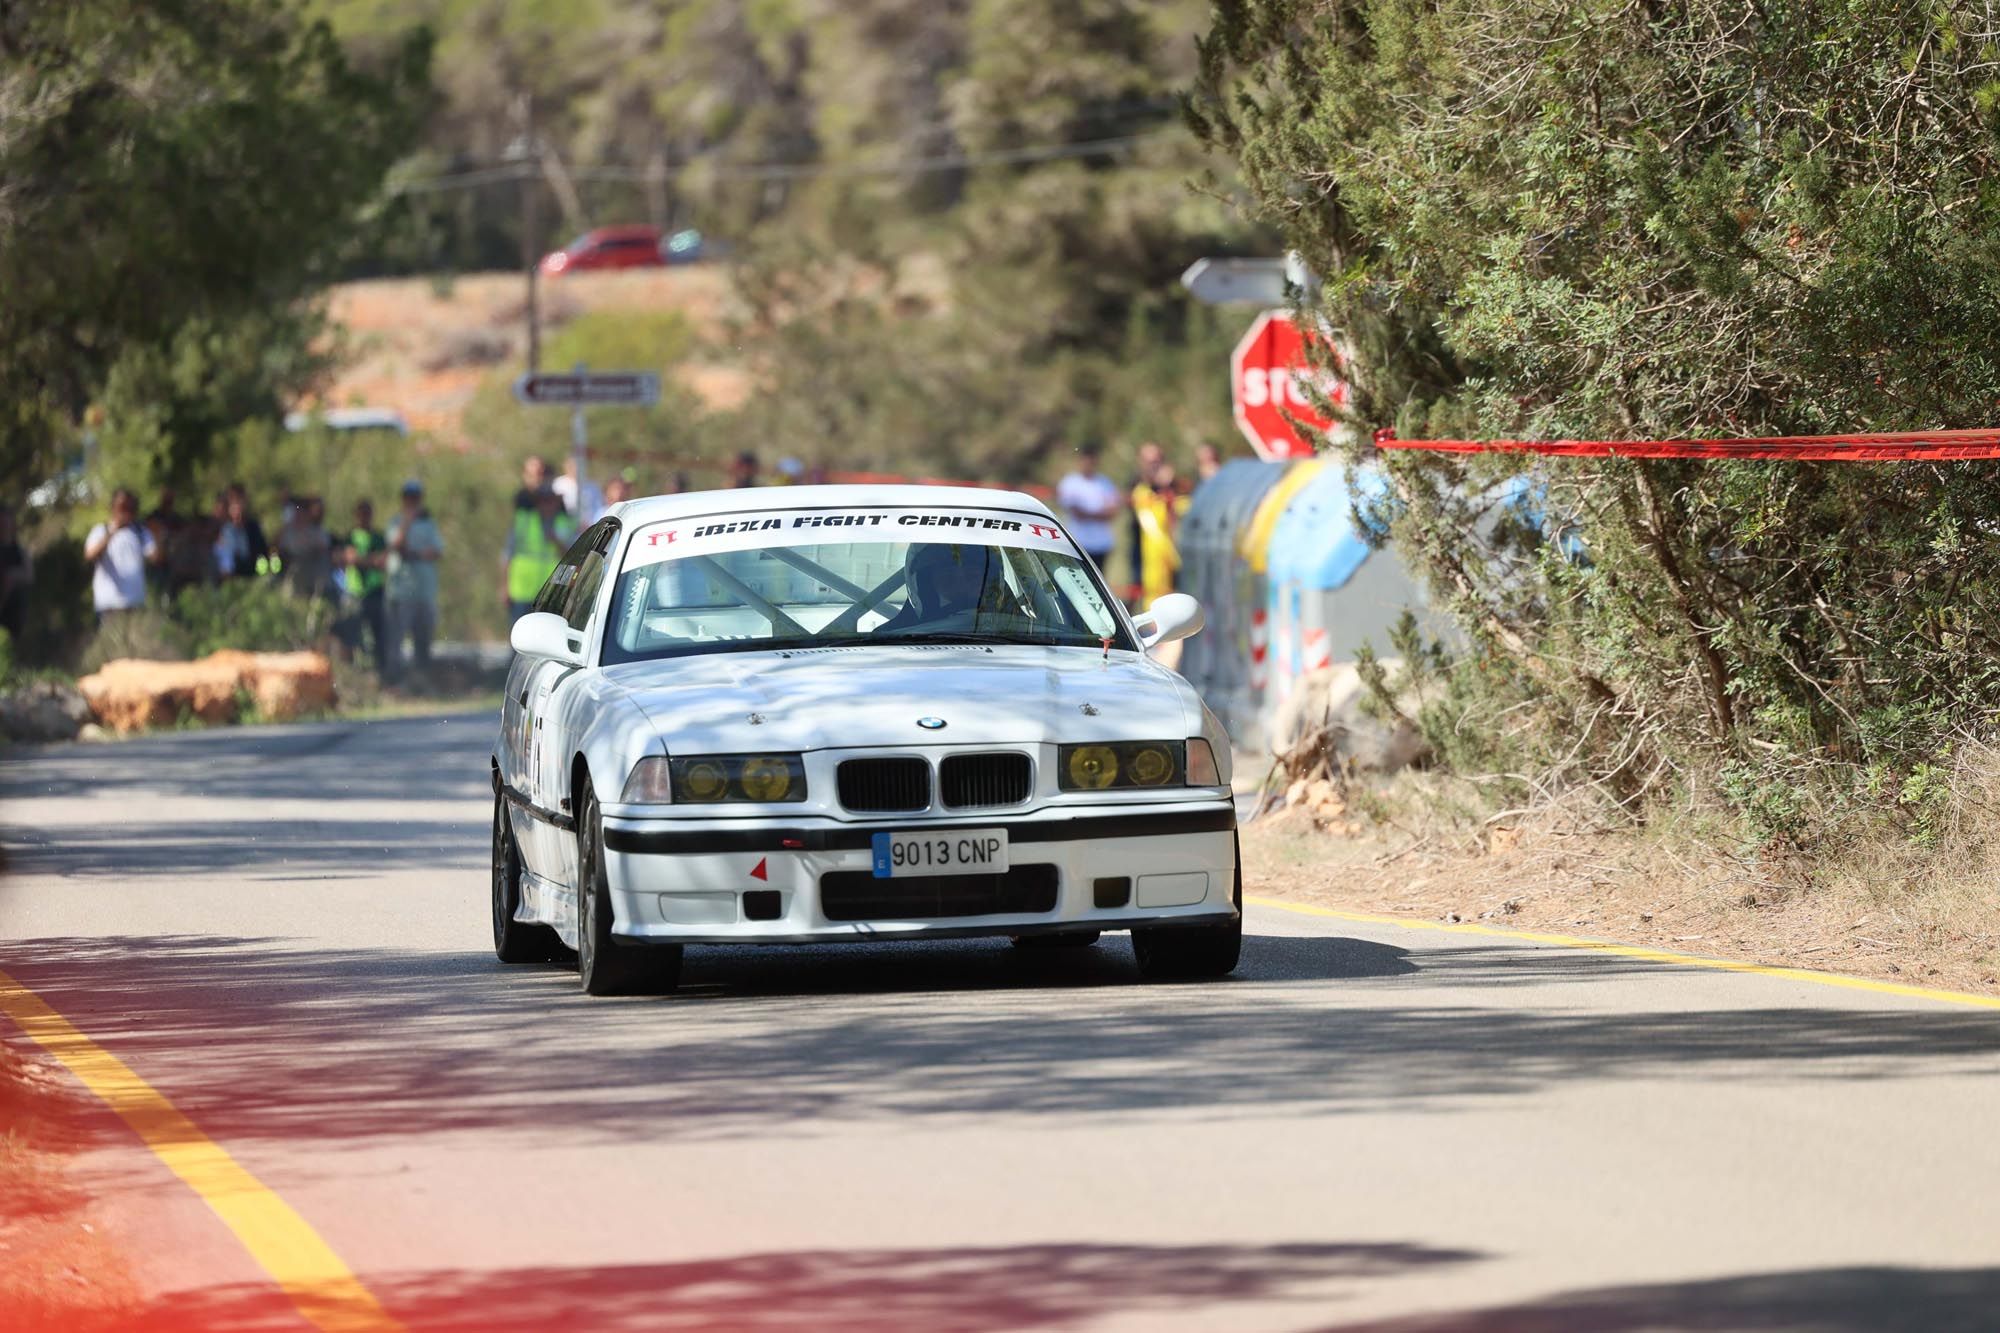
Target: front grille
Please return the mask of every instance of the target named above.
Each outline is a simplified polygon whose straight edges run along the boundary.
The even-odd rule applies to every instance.
[[[1031,766],[1027,755],[1018,753],[993,753],[947,756],[941,765],[940,784],[944,806],[960,809],[1017,805],[1027,800],[1031,790]]]
[[[928,763],[919,757],[855,759],[841,762],[836,773],[840,805],[851,811],[880,813],[924,810],[930,803],[930,771]]]
[[[835,921],[910,920],[1005,914],[1039,914],[1055,910],[1059,877],[1056,865],[1017,865],[1003,874],[924,876],[880,879],[865,871],[828,872],[820,877],[821,908],[827,919]]]

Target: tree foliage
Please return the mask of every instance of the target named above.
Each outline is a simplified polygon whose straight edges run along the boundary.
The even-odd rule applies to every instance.
[[[0,8],[0,328],[0,473],[28,484],[48,473],[73,433],[73,424],[121,358],[137,354],[159,362],[133,374],[172,377],[165,367],[211,351],[237,320],[281,321],[293,303],[325,281],[361,234],[382,175],[411,142],[425,107],[426,39],[408,35],[375,67],[352,64],[326,25],[304,23],[284,0],[67,0]],[[192,445],[167,412],[159,456],[168,471],[183,466]]]
[[[1326,276],[1323,310],[1353,344],[1357,424],[1421,435],[1629,438],[1990,426],[2000,411],[1999,21],[1980,4],[1913,6],[1886,0],[1779,0],[1747,7],[1710,0],[1537,0],[1501,8],[1462,0],[1219,0],[1189,112],[1206,139],[1232,154],[1260,208]],[[1463,669],[1484,681],[1455,704],[1473,712],[1528,700],[1543,726],[1457,729],[1495,738],[1466,765],[1564,772],[1628,802],[1677,773],[1752,773],[1738,792],[1791,783],[1829,757],[1860,767],[1911,763],[2000,716],[2000,470],[1989,464],[1829,465],[1533,461],[1393,455],[1396,537],[1418,552],[1477,638]],[[1540,522],[1481,523],[1501,482]]]

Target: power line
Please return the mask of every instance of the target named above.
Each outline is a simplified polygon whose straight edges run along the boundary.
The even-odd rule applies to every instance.
[[[1117,150],[1177,133],[1178,127],[1165,127],[1112,138],[971,153],[957,153],[857,162],[715,164],[701,169],[709,177],[727,180],[792,180],[824,175],[851,176],[917,174],[994,165],[1020,164],[1091,156]],[[468,188],[517,180],[540,173],[536,163],[524,161],[484,167],[398,183],[389,188],[391,194],[414,194]],[[657,169],[614,165],[570,168],[568,174],[577,181],[638,182],[657,178]],[[686,171],[691,164],[684,163],[677,170]]]

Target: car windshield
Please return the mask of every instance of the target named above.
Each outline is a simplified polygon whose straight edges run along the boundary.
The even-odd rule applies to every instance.
[[[927,643],[1134,647],[1097,574],[1064,533],[1048,519],[1005,510],[856,508],[713,515],[652,523],[634,531],[610,606],[603,661],[610,663],[729,651]]]

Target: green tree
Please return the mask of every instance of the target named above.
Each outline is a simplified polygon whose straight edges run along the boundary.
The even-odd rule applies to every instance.
[[[1353,344],[1356,424],[1418,435],[1637,438],[1992,425],[2000,390],[2000,197],[1994,190],[2000,107],[1991,71],[2000,40],[1983,8],[1870,0],[1786,0],[1745,9],[1702,0],[1629,6],[1574,0],[1496,7],[1461,0],[1218,0],[1190,113],[1207,140],[1232,155],[1258,209],[1327,277],[1321,311]],[[1479,639],[1469,664],[1540,707],[1548,759],[1628,800],[1677,773],[1697,777],[1728,755],[1779,777],[1821,760],[1913,762],[1958,728],[1990,728],[2000,714],[1999,642],[1986,608],[2000,601],[2000,469],[1976,464],[1862,466],[1593,462],[1391,455],[1396,538],[1418,552]],[[1479,512],[1510,477],[1541,521],[1495,528]],[[1462,706],[1500,702],[1490,687]]]
[[[283,0],[68,0],[0,9],[0,314],[0,473],[25,486],[50,473],[72,435],[73,424],[119,360],[131,353],[178,359],[240,318],[270,318],[325,282],[367,223],[378,182],[415,133],[426,102],[427,38],[411,34],[374,68],[351,65],[327,26],[303,22]],[[186,438],[169,428],[168,463],[183,466]]]

